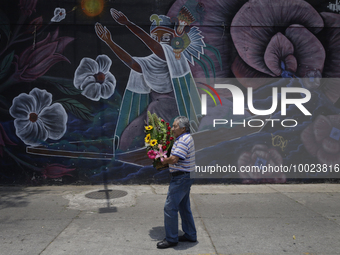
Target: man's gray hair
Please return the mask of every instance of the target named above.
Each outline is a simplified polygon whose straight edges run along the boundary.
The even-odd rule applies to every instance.
[[[176,117],[174,121],[177,121],[180,128],[186,127],[185,128],[186,132],[190,132],[190,123],[187,117],[183,116],[180,116]]]

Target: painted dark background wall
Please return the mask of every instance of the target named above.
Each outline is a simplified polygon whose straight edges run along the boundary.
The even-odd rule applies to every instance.
[[[95,25],[98,21],[111,32],[112,39],[132,56],[143,57],[152,54],[146,45],[125,27],[114,21],[110,13],[111,7],[121,11],[134,23],[148,33],[150,32],[150,15],[155,14],[176,17],[183,6],[194,6],[196,21],[190,25],[201,29],[205,44],[213,46],[221,56],[221,61],[211,51],[205,50],[207,71],[197,63],[190,66],[193,77],[198,80],[214,74],[208,63],[210,59],[215,67],[215,79],[232,79],[244,92],[248,86],[256,89],[257,107],[268,109],[269,89],[276,84],[291,86],[286,81],[286,77],[339,78],[339,25],[337,2],[332,4],[327,1],[262,1],[234,1],[230,0],[210,1],[144,1],[92,0],[62,1],[16,0],[0,2],[0,27],[1,32],[0,51],[0,184],[91,183],[99,183],[105,180],[115,183],[166,183],[169,175],[166,171],[159,172],[151,166],[140,166],[115,159],[114,154],[122,151],[114,149],[114,135],[123,97],[129,77],[130,70],[96,34]],[[310,89],[313,97],[307,108],[314,114],[307,118],[296,109],[289,111],[287,117],[298,119],[300,124],[295,128],[266,127],[259,132],[233,140],[226,140],[216,146],[223,155],[220,164],[243,165],[255,165],[260,159],[275,165],[303,164],[326,164],[331,167],[339,163],[339,138],[331,132],[340,132],[339,109],[339,92],[336,80],[308,87],[305,83],[300,86]],[[112,61],[109,71],[116,78],[114,93],[104,92],[100,98],[93,99],[81,94],[83,89],[77,89],[74,82],[77,71],[85,57],[94,60],[102,54]],[[296,180],[283,174],[271,176],[248,175],[244,176],[230,174],[221,179],[199,179],[198,182],[231,182],[256,183],[271,182],[282,183]],[[41,130],[30,131],[28,126],[44,114],[28,115],[31,108],[44,101],[48,114],[42,120],[42,126],[49,127],[45,137],[41,136]],[[223,108],[224,114],[231,109],[231,94],[219,89],[219,93],[228,108]],[[327,173],[306,173],[299,180],[308,181],[318,178],[328,178]],[[199,161],[210,157],[212,162],[215,154],[209,148],[198,152],[197,157]],[[265,36],[259,32],[247,37],[247,29],[256,27],[260,30],[269,28]],[[283,15],[275,21],[275,12],[282,9],[292,16],[289,20]],[[286,59],[291,44],[294,49],[292,55],[298,66],[290,65],[292,58]],[[245,78],[267,78],[265,83],[241,81]],[[264,55],[269,42],[275,54],[265,59]],[[288,26],[296,24],[306,27],[308,31],[300,29],[287,31]],[[93,11],[102,6],[99,14],[92,17]],[[299,68],[306,63],[310,63],[310,69]],[[300,38],[301,31],[305,31],[308,36]],[[27,119],[20,121],[25,112]],[[267,82],[273,77],[279,80]],[[132,144],[130,150],[139,147]],[[280,70],[273,74],[275,68]]]

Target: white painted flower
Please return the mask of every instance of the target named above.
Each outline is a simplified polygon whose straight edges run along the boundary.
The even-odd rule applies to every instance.
[[[51,21],[54,22],[59,22],[64,19],[65,19],[66,15],[66,10],[63,8],[61,8],[57,7],[56,9],[55,7],[54,13],[54,17],[52,17]]]
[[[116,80],[114,76],[109,72],[112,62],[108,56],[104,55],[99,55],[95,60],[88,58],[83,58],[75,72],[74,79],[74,86],[78,89],[82,90],[82,95],[92,100],[97,101],[101,98],[108,99],[114,92],[116,84]]]
[[[46,90],[42,90],[35,88],[28,94],[22,93],[13,99],[13,103],[9,110],[11,116],[15,118],[14,123],[16,134],[25,144],[35,146],[45,141],[49,138],[55,140],[59,139],[66,133],[66,125],[68,117],[66,112],[62,105],[58,103],[51,104],[52,102],[52,94],[47,92]]]

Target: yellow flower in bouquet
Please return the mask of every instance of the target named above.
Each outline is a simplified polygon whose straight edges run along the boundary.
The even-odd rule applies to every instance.
[[[152,134],[147,134],[145,138],[145,143],[149,144],[150,143],[151,135]]]
[[[152,139],[150,142],[150,145],[153,147],[158,144],[158,143],[156,139]]]
[[[145,130],[149,131],[153,129],[153,126],[151,125],[147,125],[149,126],[145,126]]]

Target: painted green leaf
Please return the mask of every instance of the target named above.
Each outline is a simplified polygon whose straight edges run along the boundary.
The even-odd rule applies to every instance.
[[[196,63],[200,65],[204,72],[206,79],[207,79],[207,83],[210,83],[210,77],[208,68],[204,62],[203,61],[196,59],[198,58],[193,58],[195,62]]]
[[[211,70],[213,72],[213,76],[215,79],[216,75],[215,70],[215,66],[213,60],[209,57],[205,55],[201,55],[201,59],[206,60],[204,61],[208,62],[209,65]]]
[[[0,68],[0,79],[4,78],[8,72],[8,71],[13,60],[14,54],[14,50],[13,52],[9,54],[5,57],[1,63]]]
[[[204,49],[208,50],[214,53],[214,54],[217,58],[218,62],[219,62],[221,70],[222,70],[222,61],[221,56],[219,50],[211,45],[207,44],[206,43],[206,47]]]
[[[72,79],[68,79],[55,77],[47,76],[43,76],[39,78],[42,79],[52,84],[57,87],[60,91],[67,95],[77,95],[81,93],[81,90],[78,89],[74,87]]]
[[[68,98],[63,98],[65,99],[61,99],[54,101],[62,104],[65,109],[73,114],[77,117],[85,120],[92,121],[93,121],[93,116],[92,116],[90,111],[88,108],[78,101],[74,99]]]
[[[205,76],[209,78],[210,77],[208,68],[204,62],[200,60],[199,60],[196,58],[194,58],[195,63],[198,63],[201,67],[203,70],[205,74]]]
[[[8,39],[9,37],[11,32],[10,29],[10,24],[9,20],[7,16],[4,12],[0,10],[0,29],[4,32]]]

